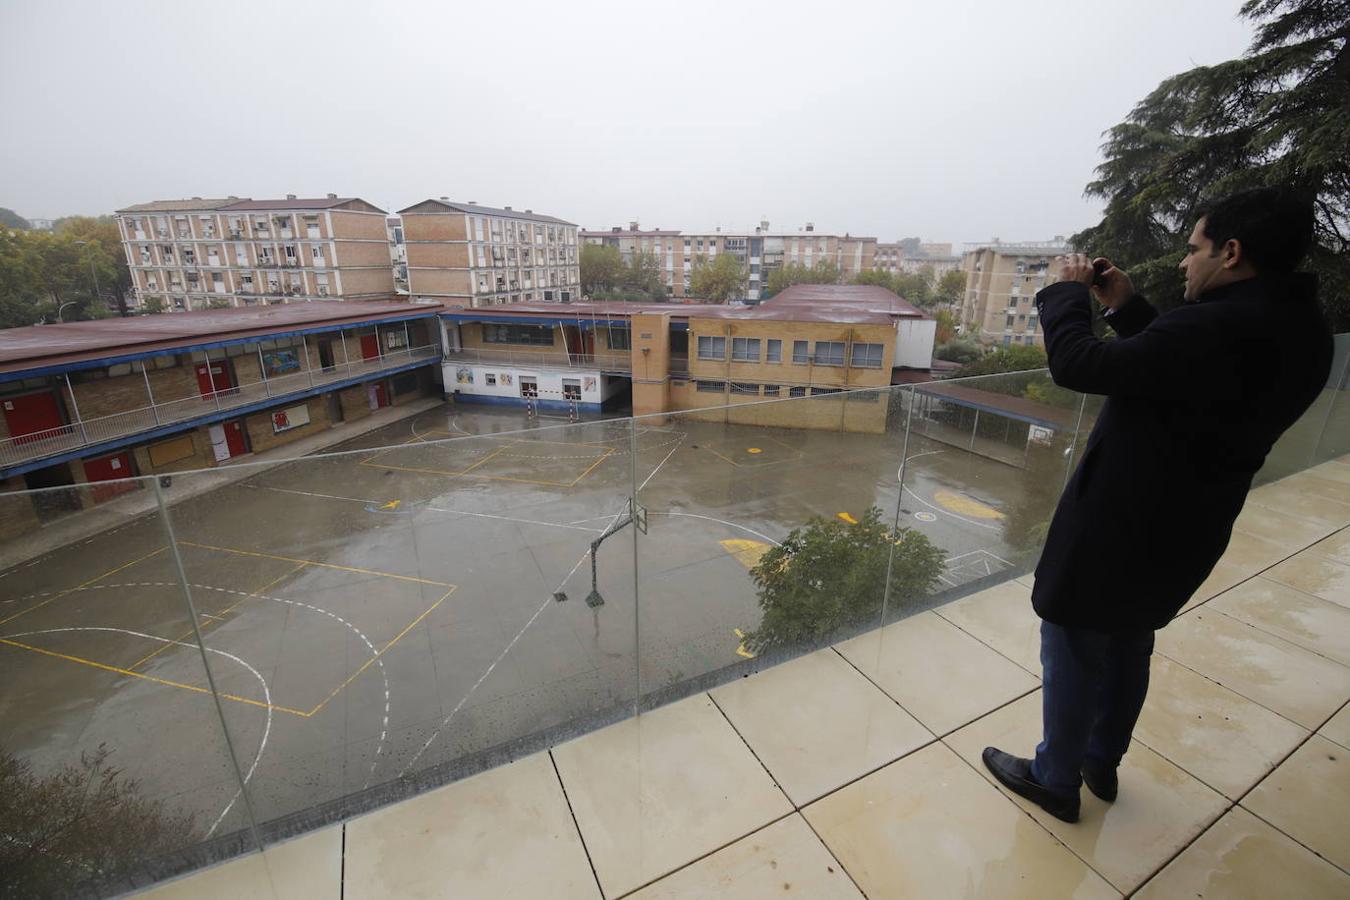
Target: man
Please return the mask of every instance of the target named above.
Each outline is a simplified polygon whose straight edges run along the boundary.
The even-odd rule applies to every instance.
[[[1052,377],[1062,387],[1108,397],[1055,512],[1036,574],[1032,603],[1042,621],[1043,739],[1031,760],[986,747],[983,761],[1001,783],[1066,822],[1078,821],[1080,783],[1109,803],[1117,794],[1117,771],[1146,696],[1155,629],[1165,626],[1202,583],[1224,551],[1254,476],[1277,438],[1309,407],[1328,381],[1333,344],[1316,299],[1316,276],[1294,272],[1312,244],[1312,203],[1275,189],[1257,189],[1213,201],[1201,209],[1180,268],[1185,274],[1185,304],[1161,316],[1134,290],[1128,275],[1103,259],[1094,261],[1102,272],[1094,288],[1094,265],[1082,253],[1060,258],[1061,280],[1037,294]],[[1118,339],[1103,342],[1093,335],[1090,290],[1094,290]]]

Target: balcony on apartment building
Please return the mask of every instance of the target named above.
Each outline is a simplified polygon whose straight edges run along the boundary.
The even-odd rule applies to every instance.
[[[1082,821],[1065,825],[1000,789],[979,763],[986,743],[1029,755],[1038,739],[1041,669],[1030,592],[1043,529],[1101,408],[1101,398],[1052,389],[1044,370],[516,431],[510,413],[449,408],[355,451],[302,458],[207,494],[193,492],[194,472],[146,482],[159,511],[0,573],[13,604],[0,605],[0,702],[10,701],[2,749],[46,775],[103,749],[130,787],[124,803],[103,802],[96,832],[69,827],[57,802],[8,828],[7,841],[25,849],[22,886],[100,895],[150,887],[152,897],[300,896],[617,897],[1341,897],[1350,895],[1350,343],[1342,336],[1328,389],[1267,458],[1221,562],[1158,641],[1150,695],[1112,805],[1084,793]]]

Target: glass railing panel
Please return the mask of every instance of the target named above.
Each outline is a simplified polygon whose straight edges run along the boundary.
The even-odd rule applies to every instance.
[[[1350,397],[1346,396],[1350,388],[1350,334],[1340,334],[1335,337],[1336,352],[1326,390],[1320,400],[1326,403],[1325,412],[1310,461],[1314,465],[1350,454]]]
[[[19,896],[116,893],[255,848],[251,824],[194,631],[190,606],[156,497],[156,481],[143,478],[0,494],[0,560],[0,779],[0,866],[7,891]],[[223,672],[240,663],[221,658]]]
[[[629,419],[568,425],[566,410],[543,409],[523,431],[521,410],[447,408],[454,413],[394,423],[327,454],[268,466],[209,494],[191,488],[210,473],[175,475],[174,486],[189,488],[171,511],[190,585],[202,606],[207,651],[245,661],[220,675],[222,703],[265,840],[270,841],[338,820],[545,747],[558,739],[632,714],[634,695],[633,527],[627,520],[631,475]],[[592,581],[591,545],[604,536],[596,552]]]

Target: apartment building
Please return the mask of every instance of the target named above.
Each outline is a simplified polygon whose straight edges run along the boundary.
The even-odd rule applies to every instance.
[[[916,249],[901,242],[877,244],[874,267],[878,270],[898,274],[914,274],[926,268],[932,271],[936,279],[949,271],[962,268],[963,257],[953,253],[952,243],[919,243]]]
[[[643,231],[635,221],[626,228],[614,227],[607,231],[581,231],[581,239],[586,243],[618,247],[626,262],[639,252],[656,255],[663,273],[668,296],[675,298],[693,298],[692,273],[699,259],[714,260],[720,252],[736,255],[745,275],[744,299],[755,303],[763,298],[769,277],[773,270],[788,264],[814,265],[817,261],[831,261],[840,268],[844,282],[873,265],[877,242],[876,238],[818,234],[811,223],[796,233],[772,233],[768,221],[761,221],[760,225],[749,231],[680,232],[657,229]]]
[[[234,197],[150,202],[127,207],[116,214],[132,279],[132,306],[138,310],[156,307],[174,311],[316,300],[377,300],[392,297],[394,286],[384,211],[358,198],[343,198],[331,193],[323,199],[304,199],[291,195],[279,200],[256,200]]]
[[[401,210],[410,294],[413,298],[471,307],[541,302],[571,302],[580,298],[580,275],[577,225],[558,218],[523,210],[482,206],[473,201],[461,203],[444,198],[430,199]]]
[[[959,313],[962,333],[975,335],[984,342],[1008,345],[1016,344],[1042,346],[1043,338],[1034,301],[1035,292],[1058,279],[1051,267],[1054,257],[1069,249],[1061,236],[1053,241],[1009,244],[996,241],[965,252],[962,266],[967,275],[967,291]]]

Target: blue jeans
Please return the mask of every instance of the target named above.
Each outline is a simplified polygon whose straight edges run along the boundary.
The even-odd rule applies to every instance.
[[[1032,777],[1055,793],[1076,795],[1081,784],[1081,772],[1086,764],[1096,770],[1114,771],[1125,753],[1147,693],[1154,634],[1152,630],[1123,633],[1107,633],[1061,626],[1042,620],[1041,631],[1041,661],[1043,669],[1043,737],[1032,763]]]

